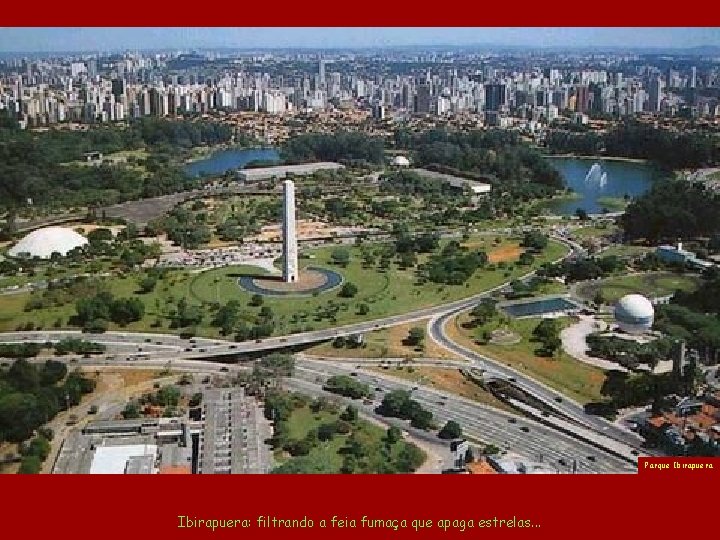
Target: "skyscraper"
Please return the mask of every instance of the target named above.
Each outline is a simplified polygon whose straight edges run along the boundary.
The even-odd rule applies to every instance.
[[[497,111],[506,104],[506,88],[504,84],[489,83],[491,84],[485,84],[485,111]]]
[[[661,77],[655,77],[650,81],[649,92],[648,109],[653,112],[657,112],[660,111],[662,98],[663,84]]]
[[[319,78],[319,82],[321,85],[325,83],[325,62],[322,58],[319,61],[319,73],[318,71]]]
[[[295,215],[295,189],[294,182],[290,180],[284,180],[283,185],[283,281],[290,283],[296,282],[298,278],[298,256]]]
[[[575,109],[578,112],[585,113],[590,110],[591,97],[592,95],[588,86],[584,85],[578,85],[575,89],[576,102]]]
[[[431,106],[431,99],[430,86],[427,84],[418,84],[416,91],[414,112],[419,113],[426,114],[430,112]]]

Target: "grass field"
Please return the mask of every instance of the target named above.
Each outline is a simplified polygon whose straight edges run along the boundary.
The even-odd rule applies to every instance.
[[[612,304],[625,295],[636,293],[651,297],[661,297],[671,294],[677,290],[690,291],[697,288],[699,281],[697,277],[686,275],[660,272],[652,273],[629,275],[613,277],[599,281],[580,284],[577,289],[577,294],[587,299],[592,299],[598,290],[601,290],[605,303]]]
[[[392,315],[453,301],[481,292],[529,272],[532,267],[522,267],[506,263],[504,268],[478,270],[465,285],[417,284],[414,269],[400,270],[394,264],[386,273],[376,268],[363,269],[359,247],[352,246],[350,263],[344,269],[331,264],[332,247],[319,248],[310,252],[316,257],[311,260],[301,258],[301,265],[323,266],[331,268],[343,274],[344,279],[357,285],[359,292],[353,299],[340,298],[336,289],[315,296],[265,297],[264,304],[271,307],[275,317],[274,335],[319,329]],[[252,296],[237,284],[237,278],[244,273],[259,274],[264,270],[248,266],[232,266],[196,273],[181,271],[170,272],[149,294],[139,295],[145,305],[145,315],[142,320],[128,325],[125,330],[157,332],[177,331],[170,328],[170,314],[181,298],[186,298],[188,303],[205,306],[206,317],[197,328],[198,335],[218,337],[218,329],[210,327],[210,304],[217,303],[224,304],[233,299],[240,301],[243,311],[240,316],[252,321],[259,309],[247,306]],[[68,319],[75,311],[73,303],[24,313],[23,309],[32,292],[12,295],[0,295],[0,331],[9,331],[29,322],[46,329],[56,326],[63,328],[68,326]],[[100,279],[116,297],[126,297],[137,295],[139,273]],[[561,244],[551,241],[544,253],[536,258],[533,268],[562,256],[567,249]],[[330,303],[340,306],[335,319],[319,318],[318,313],[326,309]],[[369,312],[363,315],[358,312],[359,303],[369,306]],[[504,249],[505,242],[512,244],[517,241],[505,240],[493,248]]]
[[[417,322],[398,325],[390,328],[369,332],[364,335],[364,346],[351,348],[347,347],[339,348],[333,346],[332,342],[326,342],[310,347],[306,352],[307,354],[328,357],[391,358],[417,358],[422,357],[429,358],[458,359],[455,355],[426,337],[422,346],[418,348],[403,343],[407,337],[410,329],[416,327],[426,328],[428,320],[417,321]]]
[[[617,226],[611,225],[604,226],[600,225],[591,225],[572,229],[572,236],[579,239],[599,238],[609,236],[615,234],[618,230]]]
[[[597,199],[597,203],[611,212],[616,212],[624,210],[629,204],[630,200],[623,197],[614,197],[606,196],[604,197],[600,197]]]
[[[451,338],[468,347],[529,375],[580,402],[585,403],[601,399],[600,391],[606,377],[602,370],[579,362],[563,352],[558,353],[555,358],[538,357],[534,352],[538,345],[530,340],[533,330],[540,320],[536,318],[510,319],[508,325],[512,331],[523,338],[519,343],[512,345],[478,345],[475,341],[476,329],[466,329],[461,326],[470,319],[466,313],[448,322],[446,329]],[[559,319],[564,324],[570,324],[570,319]],[[493,329],[493,321],[486,326]]]

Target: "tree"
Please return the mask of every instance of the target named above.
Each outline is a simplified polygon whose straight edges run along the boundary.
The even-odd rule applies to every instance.
[[[360,315],[365,315],[369,313],[370,312],[370,308],[368,304],[364,303],[359,303],[361,304],[358,304],[357,314]]]
[[[387,429],[385,436],[385,441],[388,446],[392,446],[396,443],[402,439],[402,433],[400,429],[394,426],[392,426]]]
[[[156,397],[156,404],[163,406],[178,406],[179,400],[181,393],[179,389],[174,386],[169,385],[163,387],[157,392]]]
[[[597,307],[601,306],[605,303],[605,299],[601,289],[598,289],[595,293],[593,298],[593,302]]]
[[[136,297],[131,298],[120,298],[113,301],[110,306],[110,319],[117,324],[124,326],[132,322],[141,320],[144,314],[145,307],[143,301]]]
[[[28,455],[22,459],[20,467],[18,471],[19,474],[38,474],[41,470],[42,466],[42,462],[39,456],[33,455]]]
[[[141,294],[145,294],[149,293],[153,291],[157,283],[157,278],[153,276],[146,276],[140,280],[139,284],[140,292]]]
[[[264,299],[262,295],[258,294],[253,294],[249,303],[250,306],[257,307],[262,306],[264,302]]]
[[[458,439],[462,437],[462,430],[459,424],[455,421],[449,420],[438,433],[439,438],[444,439]]]
[[[420,327],[412,327],[409,331],[408,336],[406,339],[407,344],[413,346],[419,346],[422,344],[425,337],[425,330]]]
[[[124,419],[132,419],[140,417],[140,410],[138,404],[135,402],[128,402],[125,407],[121,413]]]
[[[343,412],[340,417],[343,420],[347,422],[355,422],[358,418],[358,412],[357,408],[349,404]]]
[[[484,299],[471,310],[470,315],[474,318],[474,323],[478,325],[483,325],[490,321],[497,313],[495,300],[490,299]]]
[[[317,432],[318,441],[319,440],[324,442],[332,440],[336,433],[336,427],[335,423],[324,423],[319,426]]]
[[[348,248],[342,247],[335,247],[331,252],[331,259],[334,264],[344,267],[348,265],[350,261],[350,252]]]
[[[582,221],[587,221],[588,219],[588,215],[587,211],[582,208],[577,208],[575,212],[575,214],[581,222]]]
[[[345,282],[342,286],[338,296],[345,298],[351,298],[355,296],[358,292],[358,287],[350,282]]]

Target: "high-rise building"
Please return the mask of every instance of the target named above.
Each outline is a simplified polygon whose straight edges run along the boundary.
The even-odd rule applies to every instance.
[[[293,180],[285,180],[283,183],[283,280],[289,283],[296,282],[298,278],[298,254],[296,230],[295,195],[295,188]]]
[[[325,75],[326,77],[325,70],[325,62],[322,58],[319,61],[319,69],[318,74],[319,78],[319,82],[321,85],[325,83]]]
[[[506,105],[506,87],[504,84],[492,83],[484,85],[485,91],[485,111],[497,111]]]
[[[697,70],[696,66],[692,66],[691,71],[690,79],[689,83],[689,87],[694,89],[697,85]]]
[[[120,78],[112,79],[111,84],[111,92],[117,101],[125,95],[125,81]]]
[[[581,113],[585,113],[589,111],[592,97],[592,94],[588,86],[584,85],[579,85],[575,87],[575,94],[576,98],[575,103],[575,110]]]
[[[662,98],[663,84],[662,79],[658,76],[653,78],[650,82],[649,89],[648,110],[652,112],[656,112],[660,111]]]
[[[431,107],[431,99],[430,86],[427,84],[419,84],[416,89],[414,108],[415,113],[425,114],[430,113]]]

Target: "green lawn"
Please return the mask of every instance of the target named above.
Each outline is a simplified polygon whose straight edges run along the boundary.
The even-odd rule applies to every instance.
[[[577,290],[579,295],[588,299],[592,299],[599,288],[606,303],[613,304],[624,295],[636,293],[645,295],[649,297],[659,297],[671,294],[676,290],[690,291],[696,289],[698,285],[698,278],[694,276],[661,272],[611,277],[595,282],[581,284]]]
[[[598,238],[601,237],[609,236],[617,232],[618,228],[613,225],[589,225],[573,229],[571,233],[573,237],[580,239]]]
[[[474,329],[466,329],[460,326],[469,320],[469,316],[465,314],[448,322],[447,330],[451,336],[461,341],[464,345],[529,375],[565,394],[581,403],[585,403],[602,399],[600,391],[606,377],[602,370],[578,361],[562,351],[553,358],[538,357],[534,351],[539,347],[538,343],[531,341],[532,332],[541,320],[540,318],[524,318],[520,319],[506,318],[502,323],[499,318],[489,323],[485,328],[494,329],[501,325],[507,327],[522,338],[519,343],[512,345],[479,345],[474,341],[480,330]],[[572,323],[571,318],[559,318],[564,327]]]
[[[615,212],[624,210],[629,204],[630,200],[623,197],[613,197],[608,196],[604,197],[599,197],[597,201],[600,206],[606,208],[611,212]]]
[[[330,268],[343,274],[344,279],[357,285],[360,292],[352,299],[339,298],[337,290],[327,291],[317,296],[265,297],[264,304],[271,307],[275,317],[274,336],[324,328],[398,314],[463,298],[483,291],[529,272],[531,268],[513,265],[503,268],[478,270],[465,285],[417,284],[413,269],[399,270],[394,263],[386,273],[376,268],[363,269],[359,247],[352,246],[350,263],[344,268],[334,266],[329,258],[333,247],[323,247],[311,251],[315,259],[301,259],[301,265],[322,266]],[[237,284],[238,275],[247,272],[258,274],[264,271],[256,267],[237,266],[223,268],[192,274],[186,271],[171,271],[150,293],[138,296],[145,302],[145,315],[143,319],[127,326],[125,330],[156,332],[179,331],[170,327],[170,312],[182,297],[192,304],[205,304],[206,315],[202,323],[197,327],[198,335],[218,337],[218,330],[210,326],[210,304],[217,303],[224,304],[234,299],[239,301],[244,312],[240,315],[251,322],[261,308],[247,306],[252,296]],[[0,296],[0,331],[14,330],[17,326],[31,322],[46,329],[50,328],[60,319],[60,327],[68,327],[68,319],[75,311],[72,303],[53,308],[24,312],[23,308],[32,293]],[[141,274],[132,272],[122,276],[101,279],[115,296],[124,297],[136,295]],[[533,267],[562,256],[566,249],[562,244],[551,241],[544,253],[537,257]],[[335,303],[340,307],[335,320],[327,318],[316,320],[317,310],[322,310],[329,303]],[[363,315],[358,314],[358,304],[367,304],[370,313]],[[498,247],[513,242],[505,239]]]

